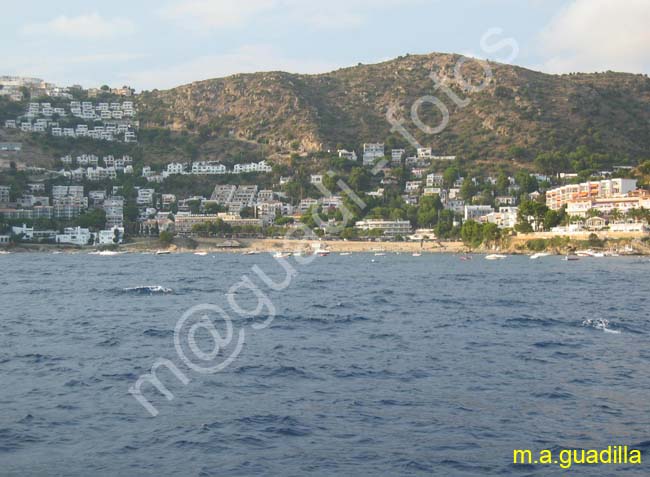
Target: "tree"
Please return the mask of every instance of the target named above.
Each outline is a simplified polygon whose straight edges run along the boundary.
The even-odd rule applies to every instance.
[[[424,228],[428,228],[434,226],[438,220],[438,214],[443,208],[441,201],[438,195],[432,196],[425,196],[420,199],[417,214],[417,226]]]
[[[240,216],[243,218],[254,218],[255,216],[255,208],[253,207],[244,207],[240,212]]]
[[[76,219],[75,224],[80,227],[85,228],[91,228],[96,230],[101,229],[105,226],[106,220],[106,212],[102,209],[92,209],[81,215]]]
[[[219,204],[212,202],[210,203],[206,203],[204,207],[205,213],[208,214],[215,214],[223,212],[225,212],[227,209],[223,206]]]
[[[482,225],[474,220],[469,220],[464,222],[461,228],[461,236],[462,240],[467,246],[472,247],[478,247],[483,241],[483,234]]]
[[[459,177],[459,172],[457,167],[451,166],[446,169],[443,174],[443,183],[446,188],[450,188]]]
[[[470,201],[476,193],[476,187],[474,183],[470,178],[466,178],[463,182],[460,190],[460,194],[462,198],[466,201]]]
[[[565,210],[564,208],[559,212],[550,209],[546,211],[543,220],[543,225],[545,230],[548,230],[561,224],[563,220],[563,214]]]
[[[439,238],[449,238],[452,234],[454,227],[454,215],[453,211],[449,210],[442,210],[439,215],[438,221],[435,230],[436,236]]]
[[[356,167],[351,170],[348,180],[349,185],[354,191],[358,192],[367,191],[370,186],[370,176],[368,172],[365,168]]]
[[[343,230],[340,235],[341,238],[347,240],[354,240],[358,238],[358,230],[352,227],[348,227]]]
[[[522,224],[527,223],[536,231],[540,230],[544,223],[544,219],[549,209],[546,205],[535,201],[528,200],[521,203],[518,213],[518,225],[522,225],[516,230],[523,231],[528,228]],[[534,227],[529,221],[532,216],[534,223]]]
[[[526,172],[520,171],[515,176],[515,183],[519,186],[522,193],[529,194],[539,189],[539,185],[537,179],[531,175]]]
[[[569,167],[569,161],[567,157],[560,153],[556,152],[548,152],[538,155],[535,159],[535,166],[542,172],[549,175],[556,175],[567,170]]]
[[[497,178],[495,186],[496,192],[500,195],[506,195],[508,191],[510,184],[508,177],[504,172],[500,172]]]
[[[168,231],[161,231],[159,235],[159,241],[164,244],[168,245],[172,243],[174,237],[172,233]]]
[[[484,224],[482,229],[483,239],[486,244],[493,243],[497,242],[501,237],[501,232],[497,225],[493,223]]]

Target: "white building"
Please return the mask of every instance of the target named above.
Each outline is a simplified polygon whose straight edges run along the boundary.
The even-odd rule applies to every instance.
[[[117,227],[123,227],[123,213],[124,199],[121,197],[113,196],[104,200],[103,207],[106,214],[106,225],[108,228]]]
[[[9,186],[0,186],[0,203],[9,203],[10,201],[10,193],[11,187]]]
[[[405,154],[405,149],[392,149],[391,152],[391,162],[394,164],[401,164],[401,161]]]
[[[356,222],[355,228],[366,231],[375,230],[381,230],[384,236],[393,237],[400,235],[404,237],[408,236],[411,232],[412,229],[409,221],[395,220],[397,221],[383,220],[365,220]]]
[[[481,221],[487,223],[492,223],[496,224],[500,228],[514,228],[517,223],[518,211],[518,207],[500,207],[498,212],[493,212],[486,215],[480,218]]]
[[[342,149],[337,151],[338,153],[338,157],[353,161],[357,161],[357,156],[355,152],[353,151],[348,151],[344,149]]]
[[[421,181],[407,181],[405,185],[405,192],[410,193],[419,191],[420,187],[421,187],[422,183]]]
[[[218,175],[226,173],[226,168],[223,164],[215,162],[206,162],[202,161],[200,162],[194,162],[192,165],[191,173],[197,175]]]
[[[384,143],[364,143],[363,146],[363,165],[374,165],[375,161],[379,158],[384,157],[385,154],[384,149]]]
[[[57,243],[66,244],[76,245],[81,246],[91,243],[94,237],[90,232],[89,229],[78,227],[75,228],[65,228],[63,234],[57,234],[55,238]]]
[[[432,173],[427,175],[426,182],[426,186],[429,187],[441,187],[444,183],[444,178],[442,174],[438,174]]]
[[[571,184],[546,191],[546,205],[553,210],[558,210],[572,201],[591,199],[599,199],[617,197],[623,196],[635,190],[637,186],[637,179],[629,179],[618,178],[575,184]]]
[[[272,167],[266,163],[267,162],[263,160],[258,163],[242,164],[238,164],[234,166],[233,173],[235,174],[257,172],[263,172],[267,173],[272,171]]]
[[[185,172],[186,165],[182,163],[169,163],[167,166],[166,172],[170,175],[179,174],[184,174]]]
[[[482,217],[494,212],[494,210],[491,206],[485,205],[466,205],[464,208],[464,221],[471,220],[477,220]]]
[[[118,244],[122,243],[124,235],[124,228],[116,226],[106,230],[102,230],[98,232],[96,239],[97,245],[111,245]]]

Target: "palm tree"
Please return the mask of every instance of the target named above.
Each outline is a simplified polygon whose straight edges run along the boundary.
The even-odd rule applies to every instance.
[[[613,220],[615,223],[623,218],[623,214],[616,208],[612,210],[609,215],[611,220]]]

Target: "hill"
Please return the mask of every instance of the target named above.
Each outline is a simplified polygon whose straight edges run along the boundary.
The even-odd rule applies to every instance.
[[[631,162],[647,156],[650,146],[650,79],[644,75],[608,72],[592,74],[550,75],[515,66],[489,62],[493,77],[484,89],[473,92],[469,85],[479,86],[485,79],[484,69],[474,60],[465,58],[461,71],[468,84],[463,85],[454,77],[454,69],[462,56],[434,53],[426,55],[409,55],[379,64],[357,66],[319,75],[303,75],[278,72],[244,74],[198,82],[163,91],[143,92],[138,98],[141,126],[146,129],[170,131],[172,136],[190,137],[197,148],[195,156],[223,159],[237,151],[265,153],[311,152],[342,147],[359,149],[360,142],[386,141],[391,145],[408,145],[400,135],[392,132],[385,113],[393,105],[405,127],[425,147],[431,146],[438,154],[455,155],[473,161],[531,160],[540,153],[552,151],[569,152],[586,145],[591,151],[615,155]],[[413,102],[424,96],[435,96],[445,104],[450,114],[448,126],[440,134],[425,134],[414,125],[410,113]],[[435,127],[441,123],[440,111],[425,101],[419,110],[419,116],[425,124]],[[467,106],[459,107],[428,77],[432,72],[459,97],[468,101]]]

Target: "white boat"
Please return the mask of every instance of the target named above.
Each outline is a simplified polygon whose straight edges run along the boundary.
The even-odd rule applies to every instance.
[[[338,255],[343,256],[349,256],[352,254],[349,252],[342,252]]]
[[[291,253],[289,252],[282,252],[278,251],[273,254],[273,258],[286,258],[291,256]]]
[[[206,252],[195,252],[194,255],[201,256],[206,256],[209,254]]]
[[[385,256],[385,253],[381,252],[377,252],[373,255],[378,256]]]
[[[318,256],[324,257],[325,256],[329,256],[330,254],[330,252],[329,251],[321,250],[317,252],[316,252]]]
[[[596,252],[591,249],[587,249],[589,250],[582,250],[576,251],[576,255],[580,256],[581,257],[590,257],[601,258],[605,256],[606,255],[602,252]]]
[[[532,255],[530,257],[531,260],[535,260],[540,258],[547,257],[551,255],[551,253],[545,252],[540,252]]]
[[[171,252],[166,250],[158,250],[157,252],[156,250],[156,255],[167,255],[171,254]]]
[[[419,257],[423,255],[420,253],[413,253],[412,256],[415,257]]]
[[[579,257],[576,255],[567,255],[562,259],[565,261],[575,261],[579,260]]]
[[[255,250],[251,250],[246,252],[245,251],[244,255],[256,255],[260,253],[259,251]]]
[[[506,255],[496,254],[490,254],[485,257],[486,260],[502,260],[507,258],[507,256]]]
[[[0,249],[0,255],[7,255],[11,253],[6,251],[1,251]]]

